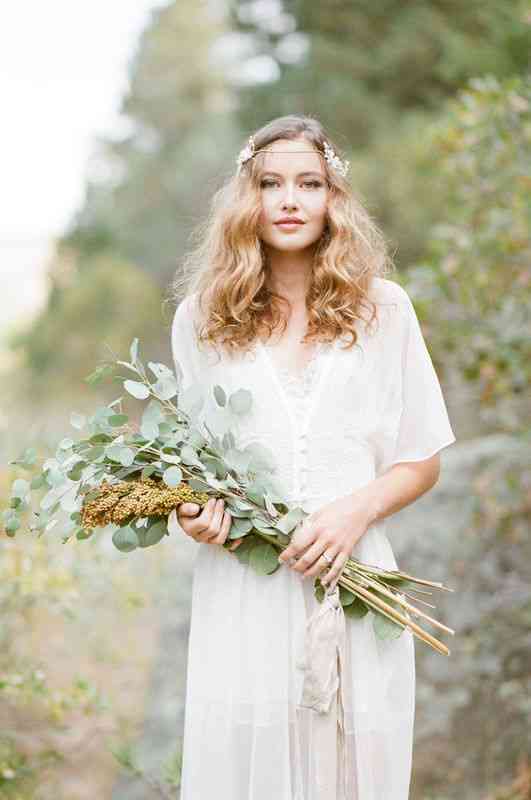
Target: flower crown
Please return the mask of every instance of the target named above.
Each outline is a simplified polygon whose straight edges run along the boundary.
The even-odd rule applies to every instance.
[[[333,167],[338,173],[345,177],[349,170],[350,162],[339,158],[335,153],[333,149],[325,139],[324,144],[324,157],[327,161],[329,165]],[[238,176],[244,164],[254,156],[257,152],[293,152],[291,151],[277,151],[255,150],[255,145],[254,138],[251,134],[246,145],[240,152],[236,160],[237,166],[237,174]],[[315,153],[315,150],[297,151],[298,152],[306,152]]]

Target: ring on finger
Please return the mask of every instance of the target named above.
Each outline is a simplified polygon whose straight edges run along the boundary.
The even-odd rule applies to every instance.
[[[348,559],[348,555],[345,559],[344,554],[338,553],[335,560],[333,565],[331,565],[326,574],[321,580],[322,584],[327,584],[333,580],[337,581],[342,573],[343,567]],[[333,577],[332,579],[333,573],[335,573]]]

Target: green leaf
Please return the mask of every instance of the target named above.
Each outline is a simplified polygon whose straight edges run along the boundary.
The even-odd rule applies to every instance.
[[[202,466],[200,461],[197,456],[195,449],[189,445],[184,445],[181,449],[181,456],[182,462],[186,465]]]
[[[153,442],[159,435],[159,426],[156,422],[147,420],[142,422],[140,427],[140,431],[143,437],[148,441]]]
[[[123,425],[128,421],[129,417],[124,414],[114,414],[108,418],[108,424],[113,427],[117,427]]]
[[[340,601],[343,607],[347,606],[353,603],[356,599],[356,595],[349,591],[345,588],[339,584],[339,591]]]
[[[344,605],[344,612],[346,616],[354,618],[361,618],[365,616],[369,611],[369,607],[359,597],[355,597],[357,598],[351,603]],[[341,587],[340,588],[340,599],[341,597]]]
[[[247,518],[233,518],[231,524],[230,532],[228,537],[236,538],[251,531],[254,527],[252,521]]]
[[[131,466],[134,460],[134,451],[130,448],[118,444],[111,444],[105,451],[106,457],[110,460],[121,464],[126,467]]]
[[[135,528],[140,547],[148,547],[157,544],[167,533],[167,526],[165,520],[160,520],[145,528]]]
[[[144,383],[137,381],[133,381],[128,379],[123,382],[123,386],[129,394],[138,399],[145,399],[150,396],[150,392],[148,387]]]
[[[245,537],[240,545],[230,554],[236,556],[241,564],[249,564],[251,551],[261,540],[254,534],[250,534]],[[228,539],[222,546],[226,549],[233,543]]]
[[[226,404],[226,393],[220,385],[215,385],[213,391],[215,399],[217,403],[220,407],[224,407]]]
[[[377,637],[382,640],[394,639],[399,637],[404,629],[404,627],[400,623],[396,623],[383,615],[375,611],[374,613],[373,626],[374,631]]]
[[[89,384],[94,385],[100,382],[105,378],[113,374],[114,368],[114,364],[105,364],[105,365],[97,367],[95,371],[88,376],[84,377],[84,381]]]
[[[183,474],[181,469],[177,466],[173,466],[166,469],[163,474],[162,479],[167,486],[171,488],[175,488],[181,482],[183,478]]]
[[[191,416],[194,417],[199,413],[204,404],[204,398],[203,389],[200,384],[192,384],[179,394],[178,407]]]
[[[134,338],[133,342],[131,343],[129,351],[131,363],[132,361],[133,365],[136,361],[138,357],[138,348],[139,340],[138,338]]]
[[[46,484],[45,478],[43,474],[39,474],[39,475],[34,476],[31,481],[30,486],[32,490],[35,490],[40,488]]]
[[[301,507],[295,507],[275,522],[275,528],[283,533],[288,534],[295,529],[298,524],[304,520],[307,515]]]
[[[71,426],[79,430],[83,429],[86,423],[86,416],[77,412],[73,411],[70,415],[70,422]]]
[[[178,386],[176,379],[171,374],[171,376],[159,379],[153,386],[153,391],[160,400],[169,400],[177,394]]]
[[[248,488],[246,492],[246,496],[251,500],[263,508],[265,508],[264,498],[262,494],[250,488]]]
[[[28,468],[34,465],[37,457],[37,452],[35,448],[31,447],[25,449],[21,457],[20,462],[13,462],[16,463],[20,463],[22,467]]]
[[[155,467],[151,465],[147,465],[142,469],[141,474],[141,479],[143,480],[148,477],[150,477],[155,471],[156,473],[156,467]]]
[[[83,462],[84,463],[79,463],[75,465],[71,470],[67,472],[68,479],[76,482],[81,480],[83,471],[87,463]]]
[[[16,479],[12,485],[11,492],[11,496],[14,497],[23,498],[27,494],[30,489],[30,485],[29,482],[23,479]]]
[[[139,541],[136,532],[131,527],[127,526],[116,529],[112,537],[112,541],[116,548],[122,552],[129,552],[135,549],[139,546]]]
[[[281,566],[278,561],[277,551],[272,545],[267,542],[261,542],[253,547],[250,554],[249,564],[257,573],[265,575],[271,574]]]
[[[5,530],[7,534],[14,534],[21,524],[20,519],[16,515],[12,515],[5,524]]]
[[[250,391],[245,389],[239,389],[230,395],[229,400],[229,407],[235,414],[242,415],[246,414],[250,409],[252,405],[252,395]]]

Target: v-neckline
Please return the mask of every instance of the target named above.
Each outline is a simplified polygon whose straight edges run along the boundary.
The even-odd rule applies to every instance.
[[[296,420],[293,411],[292,405],[280,378],[279,369],[273,361],[266,347],[262,341],[258,338],[257,342],[259,351],[262,355],[262,359],[271,378],[276,387],[277,392],[283,403],[294,428],[300,425],[303,431],[307,430],[313,412],[321,395],[326,379],[330,371],[337,348],[337,340],[333,341],[329,350],[320,354],[324,360],[316,382],[312,388],[310,400],[305,416],[303,420]],[[289,373],[295,375],[296,379],[301,379],[317,354],[314,352],[299,374]]]

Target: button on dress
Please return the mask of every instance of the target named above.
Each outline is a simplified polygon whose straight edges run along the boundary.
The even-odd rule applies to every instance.
[[[411,771],[415,697],[414,638],[407,629],[396,639],[382,641],[375,636],[372,612],[360,619],[346,617],[341,692],[327,715],[319,712],[303,701],[306,624],[321,605],[314,595],[313,582],[284,565],[271,575],[260,575],[221,546],[199,542],[194,560],[190,632],[189,636],[180,800],[408,800]],[[233,358],[197,343],[194,324],[198,317],[195,294],[185,298],[176,311],[171,330],[172,351],[183,390],[193,383],[204,387],[205,405],[202,414],[215,429],[217,409],[212,390],[219,383],[227,393],[246,387],[253,395],[252,411],[236,420],[233,429],[239,447],[257,440],[275,455],[277,482],[283,487],[285,500],[310,512],[371,482],[397,462],[424,460],[455,441],[441,389],[410,297],[396,282],[374,277],[369,294],[377,306],[379,325],[375,333],[359,321],[357,345],[346,351],[341,338],[316,346],[309,362],[297,376],[275,362],[271,347],[260,342]],[[398,568],[383,520],[372,524],[350,552],[364,562],[390,569]],[[339,748],[336,726],[338,702],[342,702],[343,744]]]

